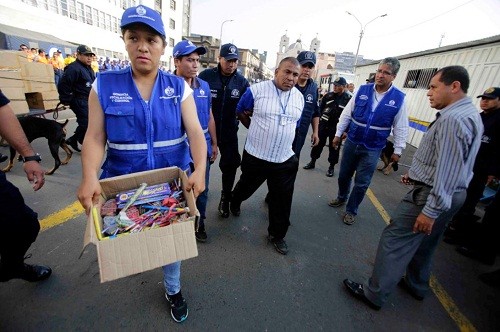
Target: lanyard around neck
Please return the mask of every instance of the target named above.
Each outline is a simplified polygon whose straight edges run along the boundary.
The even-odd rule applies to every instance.
[[[287,100],[284,106],[283,103],[282,103],[279,91],[279,90],[275,85],[275,87],[277,94],[281,109],[282,110],[282,114],[286,114],[286,109],[290,98],[291,92],[291,90],[289,91]]]

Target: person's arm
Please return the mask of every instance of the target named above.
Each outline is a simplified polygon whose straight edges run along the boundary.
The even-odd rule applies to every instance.
[[[311,122],[311,126],[313,131],[311,135],[311,140],[312,146],[317,146],[319,142],[319,117],[313,117]]]
[[[218,150],[217,139],[215,122],[212,111],[210,108],[210,116],[208,124],[208,131],[211,138],[211,141],[212,153],[210,157],[210,161],[213,162],[215,161],[218,155]]]
[[[81,204],[84,208],[87,214],[90,212],[90,208],[92,204],[97,204],[101,191],[101,187],[98,180],[98,176],[102,162],[105,150],[105,146],[107,138],[105,127],[104,114],[96,92],[92,89],[89,96],[89,118],[88,126],[82,146],[81,156],[82,166],[82,180],[77,192],[77,196]]]
[[[406,145],[406,141],[408,136],[409,126],[409,115],[406,100],[404,100],[400,110],[396,115],[393,122],[394,151],[394,153],[392,157],[393,161],[398,161],[401,154]]]
[[[332,145],[334,148],[338,148],[338,146],[345,131],[347,130],[352,118],[352,111],[354,110],[355,104],[355,98],[351,98],[345,107],[341,114],[339,118],[339,122],[337,123],[336,132],[334,139],[332,141]]]
[[[194,170],[191,174],[188,179],[187,189],[188,191],[193,189],[194,196],[197,197],[205,190],[205,179],[206,165],[207,147],[205,137],[197,115],[196,107],[192,93],[181,103],[182,120],[188,137],[191,154],[194,164]]]
[[[8,103],[0,107],[0,134],[10,145],[24,157],[33,156],[35,153],[27,139],[23,130],[12,109]],[[37,161],[29,161],[24,163],[23,167],[29,181],[29,182],[33,184],[33,189],[36,191],[40,189],[44,184],[44,171],[41,166]]]
[[[75,77],[76,72],[73,70],[73,66],[69,66],[65,71],[57,87],[59,95],[60,102],[64,105],[69,105],[72,99],[73,95],[73,82],[75,81]]]
[[[237,105],[236,109],[236,113],[238,118],[243,125],[248,129],[250,125],[251,121],[252,109],[253,111],[254,104],[253,93],[252,95],[251,89],[247,89],[240,99],[240,100]]]

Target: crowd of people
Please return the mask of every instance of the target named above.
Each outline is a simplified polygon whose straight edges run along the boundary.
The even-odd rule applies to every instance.
[[[268,205],[268,240],[278,253],[285,255],[290,251],[285,239],[289,228],[295,181],[299,167],[301,150],[312,127],[310,160],[303,168],[313,170],[325,144],[329,149],[327,177],[333,177],[340,158],[337,197],[326,203],[334,208],[346,206],[342,220],[347,226],[355,223],[360,205],[370,184],[381,152],[391,134],[394,142],[393,162],[397,162],[405,148],[409,130],[408,109],[405,94],[393,84],[401,66],[397,58],[388,57],[379,62],[373,81],[360,86],[356,92],[341,76],[333,82],[334,90],[319,98],[318,87],[311,77],[316,65],[315,53],[307,51],[282,59],[275,71],[275,79],[251,85],[237,70],[238,48],[232,43],[222,45],[217,67],[204,70],[198,75],[200,57],[207,51],[186,40],[175,45],[172,54],[176,68],[173,75],[160,70],[160,58],[166,46],[166,35],[160,15],[151,8],[140,6],[144,15],[136,15],[136,6],[125,10],[121,20],[123,40],[130,61],[119,62],[100,59],[98,73],[91,68],[95,55],[89,46],[80,45],[75,55],[76,60],[66,65],[58,86],[61,102],[70,106],[77,116],[78,130],[67,141],[77,152],[81,143],[82,179],[76,195],[87,213],[101,193],[99,179],[175,165],[189,174],[187,187],[194,192],[201,217],[195,228],[196,239],[201,242],[207,241],[206,211],[210,166],[219,157],[219,166],[222,173],[221,193],[218,211],[221,218],[240,217],[245,213],[244,203],[266,181],[269,191],[265,199]],[[429,126],[407,172],[400,181],[413,185],[392,214],[392,219],[381,235],[371,277],[364,283],[347,279],[343,282],[349,294],[379,311],[397,284],[418,300],[423,300],[430,288],[431,263],[435,250],[445,231],[459,239],[471,226],[464,226],[464,220],[470,223],[483,186],[500,175],[500,88],[494,87],[480,94],[482,114],[478,112],[467,95],[470,83],[468,71],[459,65],[440,68],[432,77],[427,95],[432,108],[436,110],[436,119]],[[24,264],[21,259],[38,234],[36,215],[24,202],[17,189],[0,177],[1,201],[7,192],[17,192],[11,204],[19,204],[26,212],[25,223],[29,225],[31,237],[23,238],[24,232],[17,232],[23,246],[3,241],[7,234],[2,229],[0,281],[18,278],[33,281],[45,280],[52,273],[49,267]],[[188,305],[181,292],[181,262],[163,266],[165,292],[172,318],[178,323],[188,318]],[[1,120],[0,133],[22,153],[29,181],[34,181],[35,190],[41,189],[44,179],[35,154],[15,125],[8,129]],[[498,232],[498,195],[487,209],[480,235],[491,241],[459,242],[481,253],[496,257],[498,247],[492,235]],[[0,95],[0,116],[14,124],[7,100]],[[240,122],[248,131],[242,155],[238,148],[238,131]],[[173,103],[161,97],[167,86],[180,102]],[[116,110],[125,107],[131,109],[134,118],[115,116]],[[498,287],[500,271],[481,278]],[[126,100],[109,98],[114,94],[129,96]],[[0,224],[7,225],[9,216],[1,215]],[[447,225],[453,220],[452,227],[447,232]],[[235,179],[239,167],[242,175]],[[159,116],[166,111],[172,116]],[[167,127],[171,130],[152,130]]]

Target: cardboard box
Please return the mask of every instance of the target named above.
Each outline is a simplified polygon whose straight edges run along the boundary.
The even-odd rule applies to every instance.
[[[0,89],[9,88],[16,88],[18,87],[23,88],[24,86],[24,84],[22,80],[6,78],[0,78]]]
[[[4,50],[0,51],[0,67],[3,68],[20,68],[21,65],[28,62],[26,54],[22,51],[17,51]]]
[[[21,65],[21,74],[23,78],[29,80],[33,80],[41,82],[54,82],[54,70],[51,64],[47,64],[35,62],[29,62]]]
[[[59,102],[58,96],[57,92],[35,92],[33,93],[25,93],[25,98],[28,104],[30,109],[38,109],[49,110],[55,108]],[[54,97],[57,98],[58,99],[54,99]]]
[[[0,78],[12,79],[21,80],[22,78],[21,74],[21,70],[17,68],[0,68]]]
[[[55,83],[52,77],[52,82],[42,82],[30,80],[23,80],[22,82],[24,86],[25,93],[39,92],[52,91],[57,91],[57,89],[55,85]]]
[[[101,283],[146,271],[178,261],[198,256],[197,247],[194,232],[194,221],[198,214],[193,193],[185,191],[185,185],[187,181],[187,174],[176,167],[172,167],[136,173],[105,179],[100,181],[102,192],[99,203],[96,207],[99,211],[102,204],[108,199],[114,197],[120,192],[137,188],[144,182],[151,185],[169,182],[180,177],[187,204],[190,209],[188,221],[135,233],[126,234],[115,238],[105,238],[98,240],[92,212],[89,215],[84,240],[84,248],[90,243],[96,244]],[[98,222],[102,230],[102,220],[98,212]]]
[[[22,87],[16,87],[2,86],[1,89],[5,96],[11,100],[20,100],[25,101],[26,96],[25,98],[24,88]]]
[[[19,115],[24,114],[28,114],[29,110],[29,108],[27,102],[24,100],[11,100],[11,101],[9,104],[12,109],[13,109],[14,113],[14,114]]]

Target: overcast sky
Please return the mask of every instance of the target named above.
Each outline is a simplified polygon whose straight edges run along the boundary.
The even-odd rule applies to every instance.
[[[232,42],[238,47],[268,51],[268,67],[274,67],[280,38],[286,32],[292,43],[300,38],[305,49],[309,49],[311,40],[317,36],[321,43],[320,52],[351,52],[355,54],[362,25],[365,31],[358,54],[370,59],[379,59],[389,56],[396,56],[438,47],[440,42],[444,46],[475,40],[500,34],[500,0],[418,0],[414,1],[400,0],[269,0],[192,0],[192,26],[191,33],[213,36],[219,38],[222,22],[231,19],[235,21],[224,23],[222,39],[223,43]],[[372,19],[384,14],[388,15],[375,20],[368,24]],[[361,24],[353,16],[346,14],[347,10],[356,16]]]

